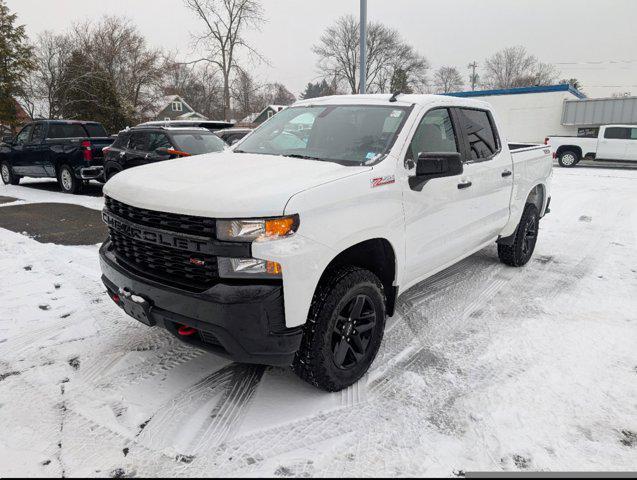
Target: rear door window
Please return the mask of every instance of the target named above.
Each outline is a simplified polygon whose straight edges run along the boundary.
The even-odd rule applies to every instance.
[[[149,148],[149,132],[134,132],[131,136],[128,149],[136,151],[145,151],[145,152],[149,151],[148,146]]]
[[[631,134],[630,139],[633,140],[637,140],[637,128],[632,128],[631,130]]]
[[[46,131],[46,125],[42,123],[37,123],[39,124],[35,124],[33,131],[31,143],[40,143],[44,140]]]
[[[153,151],[159,148],[168,148],[168,149],[172,148],[172,144],[167,135],[163,133],[159,132],[151,132],[150,135],[149,146],[148,150]]]
[[[618,139],[625,140],[630,138],[630,134],[631,130],[630,128],[618,127],[610,127],[606,129],[604,137],[607,139]]]
[[[87,133],[82,125],[78,124],[50,124],[49,127],[48,138],[51,139],[76,138],[80,138],[87,137]]]
[[[464,133],[467,137],[471,160],[480,161],[491,159],[499,150],[500,146],[499,138],[493,124],[491,117],[487,111],[470,109],[459,108],[457,111]]]
[[[117,148],[119,149],[126,148],[130,135],[129,133],[120,133],[115,140],[113,144],[113,148]]]
[[[102,125],[100,124],[85,124],[85,127],[90,137],[106,137],[108,136],[106,131]]]

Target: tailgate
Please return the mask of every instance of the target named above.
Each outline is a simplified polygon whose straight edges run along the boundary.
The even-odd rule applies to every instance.
[[[103,148],[111,145],[114,141],[114,139],[109,137],[93,137],[89,139],[91,143],[93,155],[94,158],[99,159],[103,158],[104,154],[103,153]]]

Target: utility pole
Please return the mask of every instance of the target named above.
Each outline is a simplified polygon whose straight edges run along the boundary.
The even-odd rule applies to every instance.
[[[367,0],[360,0],[360,66],[360,87],[359,91],[361,95],[366,93],[367,53]]]
[[[476,70],[478,66],[477,62],[475,60],[473,63],[469,64],[468,68],[472,69],[471,79],[472,91],[475,91],[476,81]]]

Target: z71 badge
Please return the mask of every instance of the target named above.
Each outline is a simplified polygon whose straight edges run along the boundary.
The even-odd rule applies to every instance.
[[[395,177],[394,175],[390,175],[390,176],[375,178],[371,180],[371,188],[374,188],[379,187],[384,185],[393,184],[395,183]]]

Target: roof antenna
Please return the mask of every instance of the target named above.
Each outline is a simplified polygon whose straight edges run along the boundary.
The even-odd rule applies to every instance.
[[[397,102],[397,97],[403,93],[400,91],[396,91],[396,92],[392,94],[391,98],[389,100],[390,103],[394,103]]]

